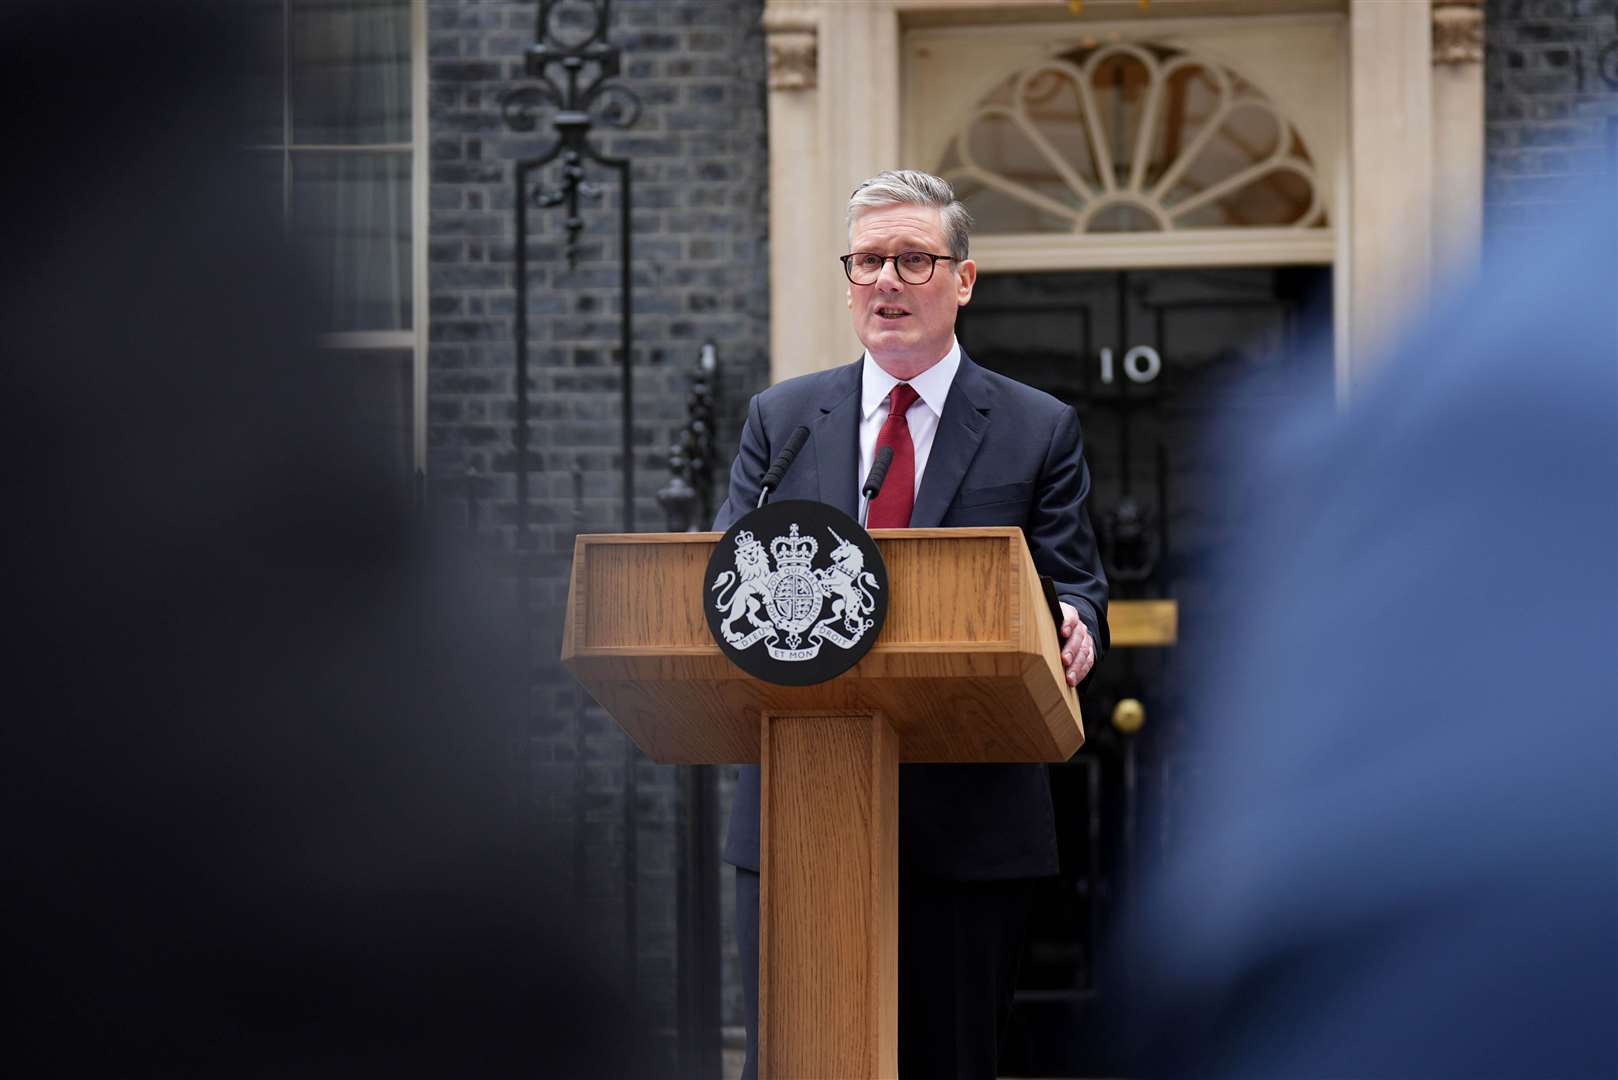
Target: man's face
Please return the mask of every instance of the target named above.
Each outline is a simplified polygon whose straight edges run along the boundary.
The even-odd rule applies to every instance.
[[[900,279],[894,262],[886,261],[875,284],[849,286],[848,295],[854,331],[874,359],[895,378],[909,379],[941,359],[950,347],[958,307],[970,301],[976,270],[972,261],[939,260],[928,283],[916,286]],[[850,251],[895,255],[909,250],[943,254],[948,252],[938,209],[929,207],[901,205],[869,210],[856,219],[850,234]]]

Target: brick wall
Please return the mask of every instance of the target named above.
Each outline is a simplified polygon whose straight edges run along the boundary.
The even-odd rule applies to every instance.
[[[1618,115],[1618,93],[1602,74],[1618,78],[1618,0],[1489,0],[1486,9],[1486,237],[1493,240],[1511,231],[1532,229],[1550,207],[1565,199],[1564,190],[1569,181],[1603,175],[1607,153],[1608,122]]]
[[[561,256],[561,209],[530,212],[530,498],[532,707],[527,742],[535,814],[550,839],[575,855],[558,873],[601,914],[602,966],[637,973],[642,1004],[653,1024],[672,1025],[675,953],[675,773],[641,758],[555,664],[573,532],[622,529],[618,355],[618,201],[610,174],[599,174],[604,196],[586,207],[579,268],[569,272]],[[718,477],[734,452],[745,402],[768,381],[767,154],[761,0],[617,0],[608,39],[623,50],[622,84],[638,94],[644,109],[631,129],[597,129],[600,150],[633,160],[635,470],[636,524],[641,531],[664,527],[654,493],[668,481],[667,450],[684,419],[688,376],[704,341],[717,346]],[[512,133],[501,118],[500,96],[525,80],[521,51],[535,40],[536,2],[430,0],[429,13],[430,236],[429,480],[434,506],[460,519],[471,502],[489,551],[516,567],[513,292],[515,161],[540,155],[549,144],[545,118],[536,133]],[[741,1022],[726,911],[727,1023]],[[625,813],[628,786],[634,789],[633,814]],[[582,480],[582,499],[575,501],[575,472]]]

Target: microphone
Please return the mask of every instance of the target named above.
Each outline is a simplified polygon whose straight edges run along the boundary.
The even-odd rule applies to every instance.
[[[762,479],[760,495],[756,506],[762,506],[767,496],[781,481],[810,435],[810,429],[806,426],[800,426],[792,432],[775,461]]]
[[[862,514],[862,528],[869,513],[870,505],[880,491],[894,455],[893,446],[885,445],[877,450],[873,464],[867,476],[862,492],[867,501]]]

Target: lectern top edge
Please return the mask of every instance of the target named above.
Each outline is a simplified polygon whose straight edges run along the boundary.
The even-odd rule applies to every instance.
[[[1013,537],[1021,535],[1021,529],[1014,526],[975,526],[958,528],[869,529],[870,536],[879,541],[890,540],[898,541],[953,538]],[[575,548],[596,544],[676,543],[716,543],[724,533],[710,531],[702,532],[583,533],[576,536]]]

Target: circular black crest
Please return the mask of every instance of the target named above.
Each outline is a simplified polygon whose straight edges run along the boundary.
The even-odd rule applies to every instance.
[[[881,630],[888,607],[887,571],[874,541],[858,523],[834,507],[807,499],[770,503],[743,516],[725,533],[709,562],[704,580],[704,607],[712,634],[723,653],[750,675],[776,684],[802,686],[826,681],[849,669],[868,651]]]

